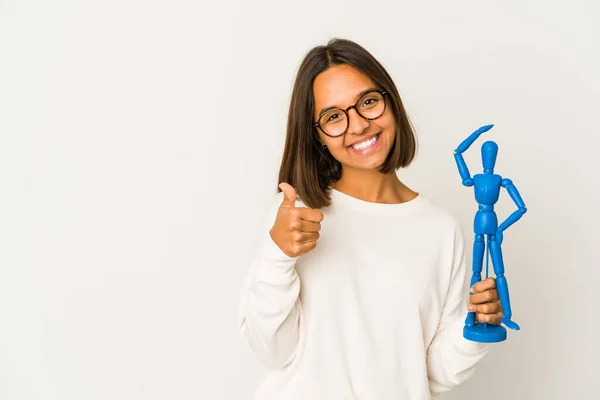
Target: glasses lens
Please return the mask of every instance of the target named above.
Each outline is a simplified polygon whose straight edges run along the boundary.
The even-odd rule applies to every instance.
[[[376,118],[382,115],[385,109],[385,102],[382,94],[378,92],[372,92],[368,93],[361,98],[357,104],[359,113],[366,118],[372,119]]]
[[[333,136],[337,136],[343,134],[346,129],[347,123],[347,119],[346,115],[342,110],[338,109],[334,109],[327,112],[319,119],[319,123],[322,130],[329,135]]]

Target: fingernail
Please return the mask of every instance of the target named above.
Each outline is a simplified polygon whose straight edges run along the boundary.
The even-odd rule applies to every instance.
[[[470,304],[468,304],[467,307],[469,311],[473,311],[474,307]]]

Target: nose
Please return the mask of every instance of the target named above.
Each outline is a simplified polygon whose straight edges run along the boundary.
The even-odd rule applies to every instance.
[[[352,134],[359,135],[363,134],[369,126],[369,122],[358,113],[353,107],[352,109],[348,110],[348,130],[347,132]]]

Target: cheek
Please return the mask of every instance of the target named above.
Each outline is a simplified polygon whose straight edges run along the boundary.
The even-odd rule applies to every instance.
[[[380,124],[381,128],[388,132],[393,134],[395,133],[396,125],[395,120],[391,111],[389,109],[382,117]]]
[[[319,146],[322,146],[322,144],[326,145],[327,147],[330,151],[335,150],[339,148],[343,148],[343,141],[344,143],[343,137],[333,138],[330,137],[326,135],[321,132],[319,132],[319,136],[321,143],[319,143]]]
[[[327,146],[326,151],[337,160],[341,162],[348,157],[348,149],[345,148],[343,140],[337,140],[330,138],[324,142]]]

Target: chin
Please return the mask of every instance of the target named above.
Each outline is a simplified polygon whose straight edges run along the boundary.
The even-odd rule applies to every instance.
[[[354,169],[369,170],[376,170],[380,169],[385,162],[387,157],[377,157],[377,159],[366,160],[362,163],[358,163],[354,160],[351,162],[345,162],[347,163],[342,162],[342,164]]]

